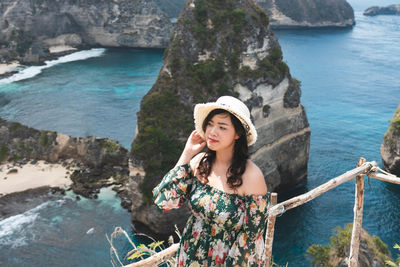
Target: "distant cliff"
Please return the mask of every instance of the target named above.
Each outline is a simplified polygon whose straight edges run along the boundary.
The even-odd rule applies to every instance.
[[[49,53],[51,48],[92,46],[116,47],[166,48],[173,29],[170,21],[155,3],[150,0],[120,0],[116,1],[102,0],[43,0],[39,1],[21,0],[1,0],[0,5],[0,62],[15,59],[27,63],[36,63],[42,61]]]
[[[393,118],[390,123],[389,128],[384,136],[383,142],[381,146],[380,151],[385,169],[390,172],[396,175],[396,176],[400,176],[400,103],[394,114]]]
[[[255,0],[266,12],[270,20],[270,27],[275,28],[322,27],[348,27],[355,24],[354,13],[353,9],[346,0],[326,0],[322,1],[318,0]],[[182,10],[185,0],[174,0],[168,1],[158,0],[154,0],[163,11],[171,18],[178,17],[179,12]]]
[[[131,150],[132,170],[132,184],[140,185],[139,190],[135,189],[132,210],[132,221],[143,223],[157,233],[171,233],[173,224],[184,225],[186,218],[185,211],[177,211],[163,216],[151,202],[151,189],[158,184],[165,173],[174,166],[183,148],[184,143],[194,127],[193,120],[193,104],[215,100],[222,95],[234,95],[244,101],[250,109],[252,118],[258,131],[259,138],[255,145],[251,147],[251,157],[262,170],[270,190],[282,190],[306,180],[310,137],[310,131],[304,108],[300,103],[300,91],[299,82],[291,77],[288,66],[283,62],[281,49],[277,40],[269,28],[268,18],[263,10],[251,0],[192,0],[187,2],[184,10],[179,17],[170,43],[164,55],[162,68],[154,85],[141,102],[141,107],[138,113],[138,131]]]
[[[353,9],[349,3],[345,0],[326,0],[322,1],[318,0],[255,0],[259,5],[263,7],[270,18],[270,23],[271,27],[276,28],[318,27],[348,27],[355,24],[354,13]]]
[[[386,15],[400,15],[400,4],[396,4],[398,5],[390,5],[386,7],[382,7],[374,6],[369,8],[365,10],[363,14],[367,16]]]

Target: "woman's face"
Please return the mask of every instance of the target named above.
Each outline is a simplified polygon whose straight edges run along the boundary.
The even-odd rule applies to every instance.
[[[207,124],[205,131],[205,135],[208,148],[215,151],[222,151],[228,149],[233,149],[235,141],[240,137],[236,133],[234,126],[232,122],[229,114],[225,113],[220,113],[222,114],[217,114],[213,116]]]

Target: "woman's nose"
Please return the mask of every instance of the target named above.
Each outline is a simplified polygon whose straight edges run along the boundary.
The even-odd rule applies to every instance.
[[[212,126],[210,130],[210,134],[215,135],[217,134],[217,130],[215,126]]]

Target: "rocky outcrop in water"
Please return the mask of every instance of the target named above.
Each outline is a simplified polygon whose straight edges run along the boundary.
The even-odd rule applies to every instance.
[[[387,131],[384,136],[383,142],[380,149],[380,153],[382,157],[384,168],[391,173],[397,175],[395,176],[400,176],[400,103],[389,125],[389,129]]]
[[[367,16],[386,15],[400,15],[400,4],[396,4],[398,5],[390,5],[386,7],[382,7],[376,6],[371,7],[365,10],[363,14]]]
[[[17,161],[23,164],[31,160],[44,160],[48,162],[60,162],[70,168],[71,172],[71,178],[73,182],[72,188],[75,192],[88,197],[94,197],[101,187],[107,184],[121,184],[126,183],[129,174],[128,165],[128,150],[110,139],[90,137],[84,138],[74,138],[66,135],[51,131],[41,131],[28,127],[16,122],[8,122],[0,118],[0,162],[11,161]]]
[[[349,27],[355,24],[354,13],[353,9],[349,3],[345,0],[327,0],[323,1],[313,0],[255,0],[258,4],[264,8],[270,19],[270,25],[274,28],[295,28],[304,27],[308,28],[321,27]]]
[[[40,62],[49,55],[50,49],[54,51],[67,50],[76,47],[92,46],[113,47],[130,47],[163,48],[167,46],[172,30],[172,25],[170,21],[152,0],[116,0],[112,1],[106,0],[62,0],[58,1],[48,0],[35,1],[23,0],[1,0],[0,5],[0,61],[8,61],[16,59],[25,63],[36,63]]]
[[[283,62],[281,49],[268,24],[268,18],[263,10],[251,0],[190,0],[186,5],[177,22],[173,36],[164,56],[164,63],[155,84],[141,102],[141,108],[138,114],[138,131],[132,146],[132,182],[140,186],[134,191],[135,197],[132,212],[132,220],[148,226],[154,231],[160,233],[172,233],[174,223],[181,225],[185,224],[187,210],[177,211],[163,216],[152,203],[151,189],[158,184],[165,173],[174,166],[182,150],[187,137],[193,129],[193,107],[196,103],[216,100],[220,95],[234,95],[244,101],[250,109],[252,118],[258,131],[259,139],[251,149],[252,158],[263,172],[270,190],[279,190],[298,184],[306,179],[310,136],[310,131],[304,108],[300,103],[300,91],[299,82],[291,77],[288,66]]]

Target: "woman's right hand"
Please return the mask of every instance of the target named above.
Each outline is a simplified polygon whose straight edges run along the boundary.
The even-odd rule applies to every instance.
[[[189,163],[192,158],[196,155],[201,152],[206,145],[206,142],[196,130],[195,131],[194,129],[188,138],[181,156],[176,165],[181,165]]]

